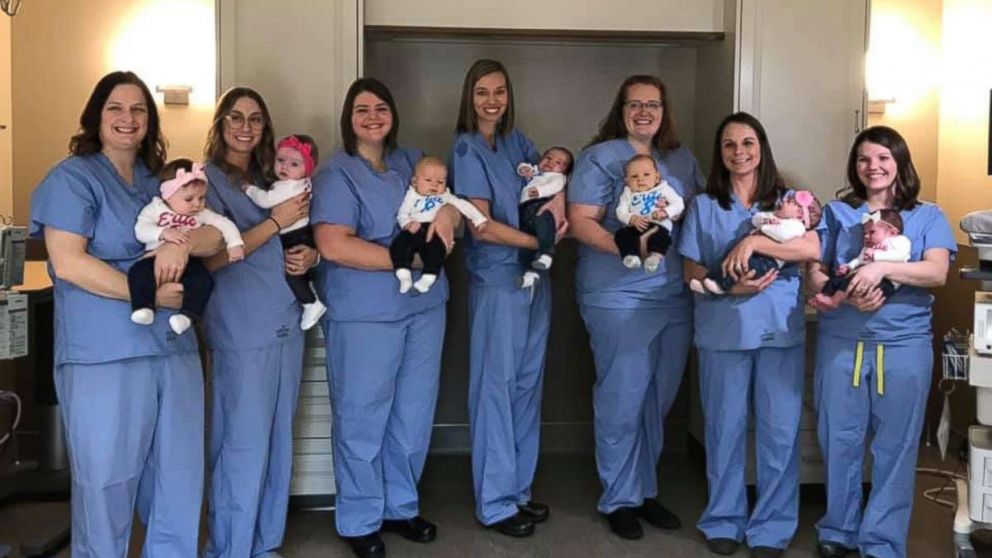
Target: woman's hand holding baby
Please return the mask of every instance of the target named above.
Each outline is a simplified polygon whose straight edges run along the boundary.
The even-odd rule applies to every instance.
[[[638,215],[632,215],[629,220],[629,225],[635,227],[638,231],[642,232],[646,231],[651,224],[650,220],[642,216]]]

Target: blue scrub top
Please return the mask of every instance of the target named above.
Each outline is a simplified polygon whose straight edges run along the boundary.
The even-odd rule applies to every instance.
[[[523,162],[535,164],[541,156],[529,138],[515,128],[509,135],[496,135],[496,147],[492,148],[481,132],[461,133],[455,139],[449,163],[449,182],[457,194],[463,197],[484,199],[490,201],[490,214],[497,221],[519,230],[519,198],[525,182],[517,173],[517,166]],[[519,278],[523,271],[518,248],[479,241],[469,233],[465,237],[466,264],[471,282],[482,286],[517,287]]]
[[[264,348],[285,342],[302,335],[300,328],[301,308],[286,282],[283,249],[278,235],[274,235],[243,260],[226,266],[213,273],[215,286],[205,312],[204,321],[208,344],[211,349],[223,350]],[[210,182],[206,201],[211,208],[234,222],[240,231],[247,231],[268,218],[271,211],[257,207],[241,189],[241,184],[233,184],[223,170],[209,162],[204,169]],[[265,181],[261,176],[255,176],[256,185],[265,186]]]
[[[656,273],[626,269],[617,255],[606,253],[580,243],[576,282],[576,288],[580,302],[590,306],[606,308],[689,308],[691,301],[683,281],[681,259],[676,250],[669,250]],[[616,217],[616,206],[624,187],[624,166],[636,153],[633,146],[625,138],[603,142],[589,147],[579,155],[567,192],[568,202],[604,207],[606,211],[601,224],[611,234],[623,226]],[[661,175],[685,199],[686,205],[702,189],[704,182],[697,160],[684,145],[663,154],[654,153]],[[680,234],[681,224],[676,221],[672,233],[674,247]]]
[[[134,226],[140,211],[158,193],[159,181],[139,159],[135,162],[133,185],[125,183],[106,156],[99,154],[69,157],[53,168],[32,193],[29,233],[33,238],[43,239],[45,226],[79,235],[88,239],[87,253],[123,273],[145,253],[144,245],[135,239]],[[170,312],[156,312],[156,322],[151,326],[137,325],[130,320],[131,308],[129,302],[102,297],[56,277],[50,264],[49,273],[54,285],[55,311],[55,364],[89,364],[110,362],[133,358],[197,351],[195,335],[176,336],[167,325]]]
[[[845,303],[837,310],[819,313],[819,331],[844,339],[873,341],[896,344],[931,343],[931,309],[933,297],[927,288],[901,285],[876,313],[864,313]],[[819,230],[821,239],[822,261],[832,270],[856,257],[863,247],[863,229],[860,217],[869,211],[865,203],[855,209],[839,199],[829,203],[825,209]],[[937,205],[922,202],[913,209],[900,211],[904,226],[903,234],[912,242],[910,261],[921,261],[925,251],[932,248],[943,248],[949,250],[952,262],[958,247],[946,216]]]
[[[792,347],[803,343],[805,339],[804,303],[801,297],[801,283],[796,266],[786,266],[772,284],[757,294],[746,296],[724,295],[695,295],[695,344],[702,349],[718,351]],[[732,193],[730,209],[722,209],[717,200],[705,194],[694,198],[687,211],[678,248],[681,254],[713,271],[718,269],[727,253],[753,229],[751,221],[754,214],[762,210],[756,203],[749,210]]]
[[[420,151],[398,148],[385,155],[386,172],[377,172],[363,157],[350,155],[340,149],[322,166],[313,179],[313,195],[310,220],[312,225],[323,223],[353,228],[359,238],[387,248],[399,232],[396,216],[411,182],[415,165],[422,155]],[[446,303],[448,295],[448,283],[443,271],[435,285],[425,294],[413,293],[399,294],[399,285],[392,271],[371,271],[352,268],[324,260],[318,274],[318,291],[327,307],[329,319],[340,321],[397,321]]]

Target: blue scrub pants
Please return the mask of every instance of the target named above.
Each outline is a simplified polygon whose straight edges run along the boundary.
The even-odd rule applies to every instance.
[[[799,487],[798,482],[799,449],[798,438],[804,379],[804,346],[730,351],[699,350],[701,399],[705,417],[705,440],[709,501],[697,525],[707,539],[726,538],[747,542],[750,547],[762,546],[783,549],[789,545],[798,524]],[[749,518],[745,483],[746,443],[749,408],[754,411],[757,476],[757,503]]]
[[[209,436],[209,458],[210,477],[208,521],[209,537],[205,557],[243,558],[258,555],[281,546],[286,522],[292,462],[292,427],[302,373],[304,337],[300,335],[274,346],[258,349],[212,350],[212,418]]]
[[[203,482],[204,389],[198,353],[190,353],[140,358],[100,364],[66,364],[55,368],[55,382],[68,442],[72,476],[72,556],[76,558],[126,557],[139,482],[142,486],[148,527],[142,556],[147,558],[185,556],[196,556]]]
[[[685,310],[668,311],[663,309],[606,309],[582,305],[580,310],[589,333],[597,372],[594,396],[596,454],[597,468],[604,489],[597,507],[601,513],[610,513],[621,507],[635,507],[658,495],[657,466],[664,442],[664,421],[678,390],[692,339],[692,314]]]
[[[335,480],[337,488],[336,528],[340,536],[355,537],[379,531],[383,520],[410,519],[420,514],[417,484],[421,476],[428,451],[439,384],[441,353],[445,328],[445,308],[444,304],[394,322],[347,322],[324,320],[327,343],[327,370],[333,416],[332,435]]]
[[[843,544],[879,558],[905,557],[907,536],[913,501],[915,472],[921,431],[932,374],[933,350],[929,343],[907,346],[885,345],[841,339],[822,332],[818,335],[815,397],[818,414],[818,434],[826,468],[827,511],[817,524],[819,540]],[[871,476],[872,490],[862,513],[862,476],[866,437],[870,431],[873,436],[871,447],[873,466]]]
[[[488,287],[470,284],[469,297],[470,350],[469,416],[472,445],[472,467],[477,519],[485,525],[491,525],[518,513],[517,505],[531,501],[531,486],[536,469],[539,446],[540,413],[546,345],[550,327],[551,281],[545,276],[531,289]]]

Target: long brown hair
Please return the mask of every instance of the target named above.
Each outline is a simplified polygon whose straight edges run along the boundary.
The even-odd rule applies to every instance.
[[[625,139],[628,135],[623,114],[624,106],[629,88],[635,85],[646,85],[656,87],[660,92],[662,107],[662,120],[658,131],[652,139],[652,143],[655,149],[662,153],[678,148],[681,144],[677,136],[675,121],[671,111],[671,105],[668,90],[664,83],[656,76],[648,75],[632,75],[625,79],[618,89],[608,113],[600,125],[599,131],[588,145],[591,145],[614,139]]]
[[[895,180],[894,207],[899,210],[913,209],[919,202],[918,198],[921,186],[918,174],[912,161],[908,146],[903,137],[895,130],[886,126],[874,126],[865,129],[856,136],[850,151],[847,166],[847,185],[837,191],[837,197],[855,209],[867,201],[867,189],[861,181],[857,170],[858,150],[863,143],[868,142],[880,145],[889,149],[897,165],[897,175]]]
[[[232,87],[223,94],[217,103],[211,126],[208,131],[206,145],[204,150],[205,158],[223,171],[231,182],[237,185],[243,180],[252,180],[252,174],[259,173],[268,182],[275,181],[274,164],[275,154],[273,125],[269,111],[261,95],[256,91],[247,87]],[[259,105],[264,121],[261,139],[253,151],[246,174],[240,169],[226,161],[227,146],[223,136],[226,117],[238,100],[246,97],[252,99]]]
[[[68,150],[74,155],[81,156],[99,153],[103,148],[100,136],[100,128],[103,108],[112,92],[118,85],[135,85],[141,90],[147,107],[147,125],[146,132],[137,153],[137,158],[143,161],[151,172],[158,173],[163,166],[166,156],[167,144],[161,132],[160,121],[155,100],[145,83],[135,73],[128,71],[115,71],[103,76],[95,86],[80,116],[78,132],[71,137]]]
[[[482,77],[494,73],[501,73],[505,80],[507,91],[507,107],[496,128],[496,135],[508,136],[514,128],[514,97],[512,84],[508,73],[501,62],[488,59],[479,59],[468,70],[464,79],[458,118],[456,126],[456,133],[462,133],[479,131],[478,120],[474,105],[474,87]]]
[[[730,197],[733,189],[729,171],[723,163],[722,152],[722,133],[727,126],[733,123],[745,125],[753,129],[759,142],[761,160],[757,169],[757,190],[753,201],[763,210],[770,210],[786,190],[783,178],[779,174],[765,129],[755,117],[745,112],[736,112],[725,117],[718,127],[715,135],[711,168],[704,192],[718,201],[722,209],[730,210]]]

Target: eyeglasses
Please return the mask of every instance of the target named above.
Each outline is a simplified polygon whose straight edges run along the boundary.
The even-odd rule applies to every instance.
[[[641,110],[656,111],[660,111],[662,107],[661,101],[648,101],[644,102],[635,100],[625,102],[624,105],[628,110],[635,112],[640,112]]]
[[[259,114],[254,114],[247,118],[242,114],[238,112],[232,112],[225,115],[224,117],[232,128],[242,129],[247,122],[252,129],[262,129],[265,125],[265,119]]]

